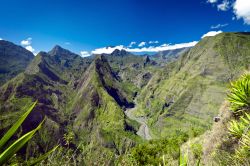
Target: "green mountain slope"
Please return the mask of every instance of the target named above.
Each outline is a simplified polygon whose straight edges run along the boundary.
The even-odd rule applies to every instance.
[[[31,52],[20,46],[18,46],[10,42],[2,40],[0,40],[0,86],[2,85],[9,80],[25,70],[25,69],[34,57],[34,56]]]
[[[119,76],[123,83],[125,87],[129,87],[133,88],[134,91],[138,91],[142,88],[141,87],[145,86],[152,76],[155,68],[157,70],[158,66],[159,67],[157,63],[149,57],[147,56],[138,56],[128,52],[124,50],[120,50],[116,49],[110,54],[101,54],[106,57],[110,65],[116,74]]]
[[[89,64],[88,60],[82,58],[78,55],[72,53],[67,56],[69,57],[60,56],[61,52],[67,51],[61,48],[53,53],[40,52],[26,69],[25,71],[9,81],[0,88],[0,109],[1,119],[0,128],[1,134],[19,117],[23,112],[21,108],[33,101],[37,100],[39,102],[22,126],[24,133],[36,127],[41,122],[44,117],[46,117],[46,121],[43,129],[35,142],[39,142],[40,147],[37,144],[29,148],[33,151],[42,151],[53,146],[61,140],[64,133],[71,110],[69,110],[69,101],[76,92],[77,80],[88,66]]]
[[[138,98],[139,109],[137,109],[137,116],[144,116],[148,118],[148,123],[151,127],[152,131],[156,137],[166,137],[171,135],[175,135],[179,132],[201,132],[210,127],[211,126],[213,117],[217,115],[219,108],[225,97],[226,87],[229,81],[230,80],[236,77],[243,71],[249,67],[250,35],[243,33],[223,33],[213,37],[207,37],[205,38],[189,51],[181,56],[178,60],[169,64],[163,69],[156,74],[154,76],[142,91]]]
[[[136,143],[135,141],[140,139],[135,134],[135,127],[133,126],[133,122],[126,118],[124,111],[125,108],[133,107],[132,98],[129,94],[124,91],[119,80],[113,72],[104,56],[98,56],[90,66],[81,79],[77,90],[79,91],[73,101],[73,113],[74,121],[73,119],[72,129],[78,137],[77,142],[84,144],[84,155],[86,155],[86,162],[89,164],[93,162],[102,163],[102,162],[106,163],[114,159],[115,155],[119,155],[123,154]],[[91,152],[94,148],[96,151]]]
[[[190,49],[188,46],[187,48],[183,48],[171,50],[161,51],[155,54],[150,56],[150,58],[151,58],[157,62],[159,64],[163,66],[167,63],[171,61],[172,61],[176,60],[179,56],[186,52],[190,50]]]
[[[71,143],[72,148],[77,147],[84,151],[86,158],[85,163],[94,163],[93,156],[97,156],[99,162],[109,162],[114,159],[115,155],[119,155],[125,153],[127,149],[135,145],[136,141],[140,139],[135,133],[136,123],[126,118],[124,111],[125,108],[133,107],[133,92],[129,89],[123,89],[121,81],[112,70],[107,61],[103,56],[97,57],[94,61],[90,59],[84,59],[75,54],[56,46],[53,50],[48,53],[42,52],[39,53],[25,71],[14,78],[0,88],[0,110],[1,118],[0,133],[3,133],[23,112],[19,109],[31,101],[38,100],[38,104],[29,116],[22,126],[22,131],[26,132],[34,128],[46,117],[45,123],[42,129],[32,142],[27,146],[27,152],[31,154],[45,151],[58,143],[65,144],[64,135],[72,133],[76,136]],[[108,157],[104,156],[104,150]]]

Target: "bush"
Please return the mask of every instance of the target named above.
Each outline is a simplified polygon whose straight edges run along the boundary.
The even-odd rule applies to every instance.
[[[232,83],[231,82],[231,87],[230,92],[228,95],[228,99],[231,104],[231,107],[234,112],[237,113],[237,114],[242,112],[243,111],[249,110],[250,106],[250,74],[248,73],[241,75],[241,78],[236,81]]]
[[[236,149],[234,153],[230,158],[234,161],[236,165],[242,165],[240,164],[249,165],[250,163],[250,114],[247,113],[250,111],[250,73],[245,73],[247,74],[242,75],[240,79],[231,84],[230,94],[228,95],[228,99],[231,104],[231,107],[236,115],[241,115],[243,115],[238,118],[238,117],[230,122],[230,125],[228,129],[231,136],[237,141],[237,145]]]
[[[187,140],[188,136],[189,135],[183,134],[178,136],[170,138],[158,140],[152,140],[143,144],[140,144],[132,149],[131,151],[131,155],[137,163],[139,165],[158,165],[163,162],[162,156],[164,156],[166,160],[170,161],[178,160],[180,155],[179,149],[181,144]]]

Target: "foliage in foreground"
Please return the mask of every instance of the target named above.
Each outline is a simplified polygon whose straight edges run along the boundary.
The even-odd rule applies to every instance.
[[[229,157],[237,164],[250,164],[250,114],[248,113],[250,110],[250,73],[245,73],[247,74],[242,75],[242,77],[233,83],[232,82],[231,93],[227,96],[229,96],[229,100],[230,102],[235,115],[241,114],[243,116],[238,117],[236,116],[236,119],[231,121],[228,129],[233,141],[233,139],[237,142],[237,146],[233,155]]]
[[[231,83],[231,87],[230,92],[228,95],[228,99],[231,104],[231,107],[233,111],[238,114],[242,112],[249,111],[250,105],[250,75],[249,73],[245,73],[236,81]]]
[[[126,161],[118,161],[122,163],[126,163],[130,162],[134,165],[156,165],[163,164],[176,163],[177,165],[180,155],[180,150],[179,152],[180,145],[188,139],[188,135],[183,133],[178,136],[163,139],[155,140],[151,140],[142,144],[140,144],[130,150],[129,155],[129,161],[125,160]]]
[[[239,120],[232,120],[230,123],[229,131],[232,137],[234,137],[238,143],[238,147],[236,148],[235,153],[232,157],[233,159],[238,161],[241,163],[249,163],[250,165],[250,114],[245,113],[245,116],[241,116]]]
[[[7,132],[1,139],[0,142],[0,165],[2,165],[12,158],[12,156],[24,146],[34,135],[41,127],[43,123],[43,121],[34,129],[29,132],[25,134],[13,143],[6,148],[5,147],[7,143],[15,133],[33,109],[35,106],[37,102],[34,102],[28,109],[17,121]],[[48,155],[54,151],[58,146],[56,146],[50,151],[45,154],[40,156],[39,158],[35,159],[29,163],[27,164],[30,165],[34,165],[38,163],[48,157]]]
[[[250,113],[249,115],[250,107],[250,73],[245,73],[237,80],[231,83],[230,93],[228,95],[228,99],[233,115],[232,119],[227,123],[227,127],[225,135],[223,140],[221,143],[212,155],[214,160],[216,164],[221,165],[250,165]]]

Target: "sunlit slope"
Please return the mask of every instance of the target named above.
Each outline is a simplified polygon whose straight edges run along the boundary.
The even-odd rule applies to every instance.
[[[154,76],[143,90],[138,99],[139,107],[136,114],[147,116],[149,120],[149,124],[155,136],[168,136],[180,132],[188,132],[192,130],[196,130],[201,131],[209,127],[213,123],[213,118],[218,112],[220,106],[226,96],[226,86],[230,80],[249,67],[250,57],[250,35],[246,33],[223,33],[213,37],[207,37],[203,39],[194,47],[188,52],[184,54],[175,62],[169,64],[155,75]]]

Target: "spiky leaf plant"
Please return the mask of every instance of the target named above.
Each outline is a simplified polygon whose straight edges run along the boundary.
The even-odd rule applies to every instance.
[[[183,154],[182,156],[181,151],[180,149],[179,163],[179,166],[187,166],[188,164],[188,158],[187,154]]]
[[[238,121],[236,120],[232,120],[230,123],[230,127],[228,129],[231,135],[237,138],[241,138],[245,131],[246,132],[250,126],[250,115],[246,113],[245,112],[245,116],[241,116],[239,120]]]
[[[17,140],[8,147],[5,149],[3,149],[5,145],[10,139],[21,125],[33,109],[35,106],[37,102],[34,102],[28,109],[7,132],[1,139],[0,142],[0,165],[2,165],[8,161],[12,156],[26,144],[34,135],[41,127],[44,121],[44,120],[34,129],[24,135]],[[29,165],[34,165],[38,163],[48,157],[48,155],[54,151],[58,146],[57,146],[45,154],[42,155],[38,158],[28,164]]]
[[[235,157],[237,159],[243,163],[249,163],[250,165],[249,161],[250,163],[250,131],[246,132],[248,133],[242,135],[242,137],[240,141],[240,145],[238,149],[236,150]]]
[[[250,162],[250,114],[245,113],[245,116],[241,116],[239,120],[238,121],[234,120],[231,121],[230,124],[229,130],[230,134],[239,140],[238,143],[239,145],[235,152],[234,156],[233,154],[233,159],[237,160],[240,163],[245,163]]]
[[[231,83],[231,87],[230,92],[228,95],[228,99],[231,104],[231,106],[232,110],[236,112],[238,114],[245,110],[249,110],[250,106],[250,73],[245,73],[236,81]]]

